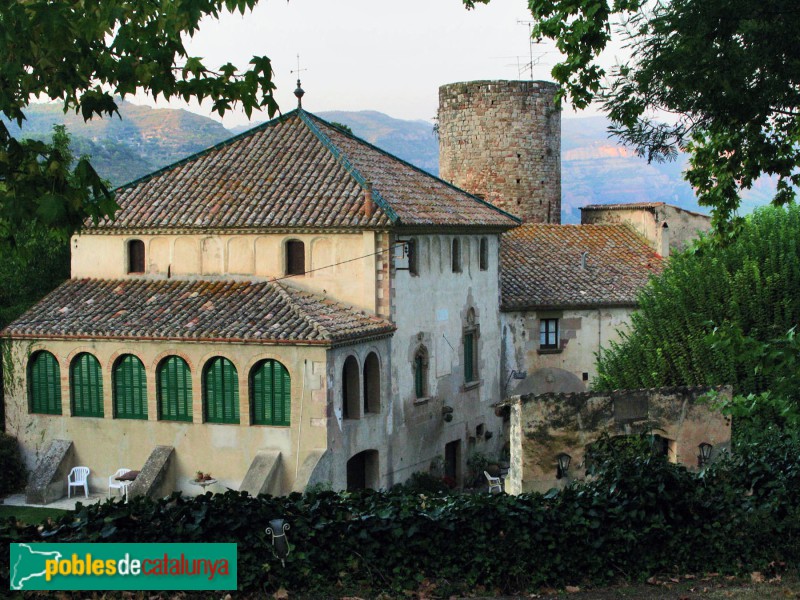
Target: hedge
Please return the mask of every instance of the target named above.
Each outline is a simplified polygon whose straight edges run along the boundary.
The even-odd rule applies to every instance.
[[[437,597],[483,590],[505,594],[530,592],[543,586],[596,585],[619,579],[639,580],[661,572],[745,572],[762,569],[774,561],[796,564],[800,556],[800,473],[798,441],[779,435],[768,453],[746,448],[697,475],[657,457],[626,457],[598,474],[596,480],[555,492],[515,496],[479,494],[424,495],[403,491],[344,493],[325,491],[279,497],[252,497],[236,491],[190,498],[178,494],[156,501],[139,498],[127,504],[111,502],[84,507],[45,528],[46,542],[238,542],[240,591],[258,595],[281,589],[318,596],[340,596],[349,589],[396,595],[434,585]],[[44,541],[39,530],[7,521],[0,525],[0,577],[8,579],[8,542]],[[272,551],[265,529],[273,518],[284,518],[290,525],[287,535],[292,547],[284,566]]]

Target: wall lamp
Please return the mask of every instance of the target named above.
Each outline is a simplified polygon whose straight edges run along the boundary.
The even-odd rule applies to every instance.
[[[563,452],[557,455],[557,479],[563,478],[567,476],[571,460],[571,456]]]
[[[269,522],[269,527],[266,528],[266,533],[271,535],[273,550],[276,555],[281,561],[282,564],[285,568],[285,559],[288,555],[290,551],[288,540],[285,533],[291,526],[282,519],[274,519]]]
[[[713,446],[707,442],[699,443],[698,467],[702,467],[706,465],[710,462],[711,453]]]

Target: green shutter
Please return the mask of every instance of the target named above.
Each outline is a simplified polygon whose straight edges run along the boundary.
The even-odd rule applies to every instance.
[[[99,362],[92,354],[82,353],[75,357],[70,366],[70,385],[73,416],[86,417],[103,417],[103,395],[102,374]]]
[[[217,357],[208,362],[204,375],[204,392],[205,418],[207,422],[235,424],[239,424],[239,401],[238,374],[236,369],[230,361],[221,357]]]
[[[29,412],[33,413],[61,415],[61,393],[60,370],[57,360],[51,353],[44,351],[39,351],[30,358],[29,369]]]
[[[147,419],[146,373],[142,363],[135,355],[124,355],[117,362],[114,368],[113,379],[115,418],[126,419]]]
[[[474,349],[474,345],[473,341],[474,337],[474,333],[464,333],[464,377],[466,382],[470,382],[474,380],[473,363],[474,365],[473,355]]]
[[[266,360],[256,365],[252,373],[251,396],[253,423],[259,425],[290,426],[291,406],[291,380],[287,369],[279,362],[272,360]]]
[[[192,396],[191,373],[187,364],[181,357],[173,356],[164,360],[159,366],[157,375],[158,383],[158,392],[159,420],[185,421],[192,422]]]

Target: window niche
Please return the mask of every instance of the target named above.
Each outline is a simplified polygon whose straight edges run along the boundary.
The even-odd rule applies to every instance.
[[[460,273],[462,269],[461,241],[457,238],[452,239],[451,252],[451,268],[453,273]]]
[[[478,350],[479,328],[474,308],[470,308],[467,314],[466,320],[463,332],[463,353],[464,375],[464,384],[467,388],[478,384],[480,380],[478,365]]]
[[[479,252],[479,267],[482,272],[488,270],[489,261],[489,257],[488,240],[485,236],[480,239]]]
[[[381,387],[380,362],[376,353],[372,351],[367,357],[364,364],[363,375],[363,384],[364,402],[363,407],[364,413],[379,413],[381,402]]]
[[[413,364],[414,372],[415,396],[416,400],[422,400],[426,399],[430,396],[429,379],[429,356],[427,348],[423,345],[420,345],[415,352]]]
[[[358,360],[350,354],[345,361],[342,371],[342,414],[344,419],[360,419],[360,381]]]

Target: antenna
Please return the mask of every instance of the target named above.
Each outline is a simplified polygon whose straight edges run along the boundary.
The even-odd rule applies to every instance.
[[[534,21],[529,21],[517,20],[517,25],[527,25],[528,31],[529,53],[529,62],[520,68],[518,65],[519,75],[522,76],[522,70],[530,70],[530,79],[534,80],[534,71],[533,73],[534,66],[538,65],[541,60],[548,52],[541,53],[534,57],[533,49],[534,45],[538,45],[541,44],[541,38],[533,39],[532,34]]]

